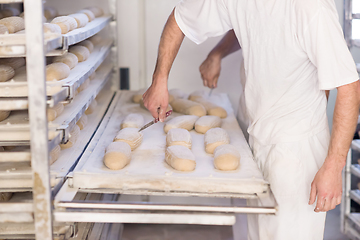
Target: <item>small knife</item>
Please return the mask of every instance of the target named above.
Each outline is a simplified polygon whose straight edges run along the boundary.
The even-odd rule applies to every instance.
[[[155,123],[157,123],[159,120],[159,118],[157,118],[152,121],[146,124],[141,128],[140,129],[138,132],[139,132],[149,127]],[[171,115],[173,111],[172,110],[168,110],[170,111],[166,112],[166,118],[170,116]]]
[[[214,89],[215,88],[211,88],[210,92],[209,93],[209,97],[210,97]]]

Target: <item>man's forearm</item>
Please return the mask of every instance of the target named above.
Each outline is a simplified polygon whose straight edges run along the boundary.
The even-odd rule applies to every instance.
[[[184,35],[181,30],[178,26],[175,19],[174,14],[174,10],[170,15],[165,25],[163,32],[161,36],[159,47],[157,60],[155,70],[154,69],[153,81],[158,81],[167,79],[171,68],[175,58],[178,52],[182,42],[184,38]]]
[[[353,83],[339,87],[336,100],[333,121],[332,134],[328,154],[327,161],[331,164],[340,164],[341,167],[345,165],[346,158],[355,130],[359,113],[359,100],[360,86],[359,81]]]
[[[221,40],[214,48],[209,54],[210,55],[216,55],[220,57],[221,59],[225,57],[234,52],[235,52],[241,48],[239,44],[238,40],[234,32],[234,30],[231,30],[227,32],[227,33]]]

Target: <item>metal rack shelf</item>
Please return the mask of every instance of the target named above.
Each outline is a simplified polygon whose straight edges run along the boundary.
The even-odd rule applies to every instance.
[[[0,35],[0,58],[17,57],[22,57],[26,56],[26,34],[23,32],[19,33],[11,34],[6,34]],[[47,33],[48,34],[44,34],[44,38],[45,52],[49,52],[53,50],[63,46],[63,40],[61,35],[57,34]]]
[[[360,204],[360,190],[358,189],[354,189],[356,190],[351,190],[350,193],[350,198],[359,204]]]
[[[110,78],[112,70],[112,66],[108,64],[104,64],[106,65],[100,67],[96,73],[96,79],[92,80],[90,86],[82,92],[78,94],[74,100],[70,105],[66,107],[64,111],[60,116],[49,124],[53,126],[60,130],[64,131],[64,137],[63,142],[66,142],[68,139],[69,131],[76,123],[84,113],[90,104],[96,97],[103,88],[106,85]]]
[[[351,167],[351,173],[360,178],[360,165],[358,164],[353,164]]]
[[[99,32],[105,27],[107,26],[112,19],[112,16],[104,16],[95,19],[86,25],[85,27],[76,29],[66,34],[62,35],[63,40],[63,44],[62,48],[64,49],[68,49],[69,47],[70,46],[78,43],[90,37],[91,37]]]

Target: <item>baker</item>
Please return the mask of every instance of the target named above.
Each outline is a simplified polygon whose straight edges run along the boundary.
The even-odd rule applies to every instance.
[[[243,51],[246,80],[244,92],[246,105],[246,112],[250,122],[248,130],[253,156],[264,176],[269,183],[279,206],[278,214],[274,216],[262,215],[248,215],[249,239],[256,240],[272,239],[277,240],[313,240],[323,239],[326,212],[341,203],[342,183],[341,174],[356,126],[359,108],[360,85],[354,62],[344,40],[335,5],[334,0],[267,0],[184,0],[179,3],[169,17],[162,34],[160,41],[157,62],[153,76],[152,84],[143,96],[145,105],[154,117],[159,117],[163,122],[168,102],[168,94],[167,83],[169,72],[185,35],[194,42],[200,44],[208,38],[225,34],[232,29]],[[337,93],[334,114],[332,133],[330,137],[326,114],[326,91],[337,88]],[[249,205],[261,205],[261,203],[252,201]]]

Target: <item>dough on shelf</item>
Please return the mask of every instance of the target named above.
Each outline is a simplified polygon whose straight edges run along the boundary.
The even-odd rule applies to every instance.
[[[175,128],[180,128],[185,129],[189,131],[193,129],[195,123],[199,117],[198,116],[190,115],[183,115],[185,116],[181,116],[175,117],[166,122],[164,128],[164,132],[167,133],[168,133],[169,130]]]
[[[76,45],[81,46],[82,46],[86,47],[89,51],[91,53],[93,51],[94,47],[93,43],[89,40],[85,40],[81,42]]]
[[[44,23],[44,33],[55,33],[62,34],[62,30],[60,26],[56,24],[50,23]]]
[[[2,121],[8,118],[11,112],[12,111],[6,111],[0,110],[0,121]]]
[[[195,157],[191,150],[187,147],[178,145],[174,145],[167,148],[165,154],[165,159],[168,164],[173,168],[179,171],[191,171],[195,170],[196,164]]]
[[[60,145],[55,146],[50,152],[49,157],[49,163],[50,165],[54,163],[59,157],[60,155],[61,149]]]
[[[25,58],[21,57],[17,58],[1,58],[0,61],[0,65],[6,65],[11,67],[15,70],[21,67],[25,66],[26,62]]]
[[[48,121],[53,121],[62,113],[64,109],[64,105],[61,103],[59,103],[52,108],[47,109],[47,113]]]
[[[0,24],[0,34],[4,34],[9,33],[9,32],[6,26],[2,24]]]
[[[132,113],[128,115],[127,115],[122,122],[120,127],[121,129],[126,128],[141,128],[144,124],[144,117],[140,114],[136,113]]]
[[[195,123],[195,128],[196,132],[204,134],[210,129],[213,128],[221,127],[221,125],[222,121],[221,121],[220,117],[216,116],[201,116]]]
[[[46,66],[46,80],[49,81],[58,81],[67,78],[70,74],[70,70],[69,66],[64,63],[60,62],[56,62]]]
[[[74,125],[71,131],[70,130],[69,138],[68,142],[64,144],[60,144],[62,150],[63,149],[71,148],[76,142],[77,141],[80,134],[80,129],[78,125]]]
[[[53,62],[61,62],[67,65],[68,65],[69,68],[72,69],[78,64],[78,59],[76,55],[72,53],[68,52],[61,56],[54,57]]]
[[[206,110],[208,115],[217,116],[221,118],[226,118],[227,116],[227,111],[223,108],[201,97],[194,99],[194,101],[199,103],[203,105],[204,106]]]
[[[226,171],[236,170],[239,167],[240,163],[240,159],[241,157],[239,152],[234,145],[226,144],[225,145],[221,145],[217,147],[214,151],[214,165],[216,169]]]
[[[78,45],[70,47],[69,52],[75,54],[77,56],[78,60],[78,62],[82,62],[87,60],[88,59],[90,55],[90,51],[85,47],[83,46],[79,46]]]
[[[167,147],[177,145],[184,146],[190,149],[191,149],[192,145],[192,139],[190,134],[188,130],[179,128],[175,128],[169,130],[166,136],[166,143]]]
[[[83,114],[77,122],[76,124],[79,126],[80,130],[83,130],[87,124],[88,120],[88,118],[86,114]]]
[[[212,154],[217,147],[221,145],[228,144],[230,143],[230,139],[228,134],[224,129],[220,128],[212,128],[206,132],[204,137],[205,149],[206,152]]]
[[[131,157],[131,147],[125,142],[113,142],[106,148],[105,153],[104,159],[103,161],[105,166],[112,170],[119,170],[123,168],[130,163]]]
[[[199,91],[195,91],[190,94],[188,98],[188,100],[194,101],[199,98],[205,98],[205,96],[206,96],[204,91],[200,90]]]
[[[0,82],[4,82],[9,80],[13,78],[15,75],[15,70],[11,67],[7,65],[0,65]]]
[[[77,28],[81,28],[86,26],[89,21],[89,19],[86,14],[82,13],[74,13],[76,14],[71,14],[67,16],[71,17],[75,19],[77,23]]]
[[[78,13],[83,13],[88,17],[88,21],[90,22],[94,20],[95,18],[95,16],[92,11],[91,11],[87,9],[83,9],[83,10],[78,11]]]
[[[138,132],[138,129],[136,128],[125,128],[121,130],[120,130],[116,136],[114,140],[114,142],[126,142],[130,146],[132,151],[136,149],[141,143],[143,139],[143,134],[142,132]]]
[[[174,99],[176,100],[172,101],[171,105],[175,112],[176,112],[188,115],[194,115],[199,117],[204,116],[206,115],[206,111],[204,107],[200,104],[193,101],[188,100],[184,99]]]
[[[72,17],[68,16],[61,16],[54,18],[51,22],[52,24],[56,24],[60,27],[62,31],[62,32],[60,33],[65,34],[77,28],[78,24],[76,20]]]
[[[0,19],[0,24],[1,24],[7,27],[9,33],[15,33],[17,32],[25,29],[25,26],[24,19],[20,17],[14,16],[10,17],[8,17],[6,18]]]
[[[86,115],[90,115],[91,114],[96,110],[97,106],[97,101],[95,98],[90,104],[86,110],[85,113]]]

